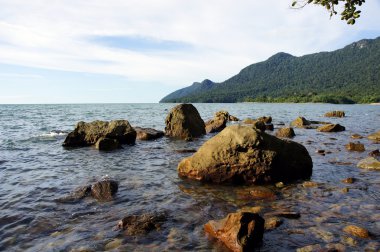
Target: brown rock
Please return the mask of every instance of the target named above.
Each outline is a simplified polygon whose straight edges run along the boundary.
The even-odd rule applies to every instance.
[[[130,215],[125,217],[121,220],[118,223],[118,228],[121,229],[125,230],[125,234],[130,236],[135,235],[143,235],[148,233],[154,230],[159,230],[163,222],[167,219],[165,214],[145,214],[141,215]]]
[[[83,122],[77,123],[76,127],[73,132],[70,132],[64,141],[63,146],[68,147],[80,147],[94,145],[101,137],[118,140],[120,144],[134,144],[136,137],[136,132],[131,126],[128,121],[124,120],[116,120],[111,122],[99,121],[94,121],[89,123]]]
[[[311,125],[310,121],[307,120],[303,117],[299,117],[297,118],[289,124],[291,125],[289,126],[300,128],[305,128],[305,126],[309,126]]]
[[[113,200],[113,196],[115,195],[118,190],[118,184],[115,180],[105,179],[107,180],[102,180],[95,183],[91,186],[91,195],[95,198],[100,201],[108,201]]]
[[[202,181],[218,183],[227,182],[252,184],[252,183],[275,182],[281,181],[283,182],[310,177],[312,170],[312,161],[310,156],[305,147],[300,144],[287,140],[280,139],[248,126],[233,125],[226,128],[217,135],[205,142],[193,156],[183,159],[178,166],[178,172],[180,176]]]
[[[275,197],[275,193],[270,189],[266,187],[262,186],[255,186],[249,192],[251,197],[256,200],[267,199],[274,199]]]
[[[152,140],[160,138],[164,136],[164,132],[162,131],[157,130],[150,128],[146,128],[136,127],[134,128],[136,131],[137,135],[137,139],[140,140]]]
[[[289,127],[286,127],[278,129],[277,133],[276,131],[276,136],[278,137],[287,138],[291,138],[295,136],[295,132],[294,132],[293,128]]]
[[[345,112],[343,111],[332,111],[325,113],[324,117],[325,116],[326,117],[345,117]]]
[[[359,168],[371,170],[380,170],[380,161],[373,157],[367,157],[367,158],[360,160],[358,164],[357,165]]]
[[[204,121],[201,118],[196,108],[191,104],[181,104],[174,107],[167,116],[165,121],[166,125],[165,130],[165,134],[168,136],[188,140],[190,140],[196,137],[200,137],[206,133]]]
[[[101,151],[111,151],[116,149],[121,148],[119,141],[117,139],[113,139],[102,137],[100,138],[99,138],[95,145],[96,149],[100,150]]]
[[[265,219],[265,230],[272,230],[280,226],[283,222],[280,218],[276,217],[270,217]]]
[[[371,140],[380,141],[380,130],[372,134],[368,135],[368,136],[367,138]]]
[[[364,228],[353,225],[349,225],[345,227],[344,227],[343,231],[351,235],[362,238],[367,238],[369,237],[369,233],[368,230],[364,229]]]
[[[321,126],[317,128],[317,131],[324,132],[337,132],[344,131],[345,129],[345,127],[338,124],[328,124]]]
[[[261,246],[264,230],[264,219],[257,214],[253,213],[243,212],[239,212],[237,213],[231,213],[225,218],[221,220],[212,220],[205,224],[204,228],[206,233],[207,233],[223,242],[230,250],[236,252],[253,251],[255,247]]]
[[[365,149],[364,145],[358,142],[357,143],[349,142],[346,146],[345,144],[346,149],[350,151],[357,151],[361,152],[365,151]]]
[[[380,151],[378,149],[371,151],[369,154],[369,156],[374,157],[375,157],[375,158],[380,156]]]

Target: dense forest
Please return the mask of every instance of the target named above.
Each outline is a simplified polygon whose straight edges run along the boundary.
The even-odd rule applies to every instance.
[[[241,70],[240,73],[221,83],[215,83],[209,80],[205,80],[201,83],[197,82],[190,86],[176,91],[163,98],[160,102],[280,102],[312,102],[335,103],[367,103],[380,102],[380,36],[376,39],[369,39],[358,41],[338,50],[331,52],[323,52],[297,57],[282,52],[274,55],[265,61],[251,65]]]

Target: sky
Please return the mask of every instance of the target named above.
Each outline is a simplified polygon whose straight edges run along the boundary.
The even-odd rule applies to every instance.
[[[337,16],[330,18],[328,12],[321,7],[312,5],[297,10],[290,7],[292,0],[130,0],[32,0],[0,0],[0,104],[19,103],[155,103],[171,92],[207,78],[215,82],[221,82],[236,74],[247,65],[263,61],[278,52],[286,52],[296,56],[339,49],[350,43],[366,38],[380,37],[380,0],[369,0],[361,7],[362,15],[354,26],[348,25]]]

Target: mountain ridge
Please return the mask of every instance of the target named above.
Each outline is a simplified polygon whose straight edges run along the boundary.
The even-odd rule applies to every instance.
[[[160,102],[250,102],[254,101],[261,102],[318,102],[341,103],[361,103],[380,102],[380,37],[373,39],[363,39],[331,52],[320,52],[297,57],[284,52],[280,52],[273,55],[266,60],[246,66],[239,73],[220,83],[216,83],[206,79],[202,82],[195,82],[190,86],[175,91],[164,97]]]

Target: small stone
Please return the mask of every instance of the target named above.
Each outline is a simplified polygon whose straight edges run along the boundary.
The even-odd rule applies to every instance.
[[[317,187],[318,185],[318,183],[311,181],[306,181],[304,182],[303,182],[302,186],[306,188],[313,187]]]
[[[280,218],[276,217],[270,217],[265,219],[265,230],[272,230],[280,226],[283,222]]]
[[[361,152],[365,151],[365,149],[364,145],[359,142],[355,143],[351,142],[346,145],[345,146],[347,150],[352,151],[357,151]]]
[[[350,138],[357,139],[361,139],[364,137],[358,134],[354,134],[350,136],[352,137]]]
[[[122,239],[114,239],[114,240],[106,244],[104,248],[105,250],[106,251],[113,250],[121,246],[122,242]]]
[[[368,238],[369,236],[369,231],[361,227],[353,225],[349,225],[345,227],[344,227],[343,231],[351,235],[362,238]]]
[[[355,178],[349,177],[342,180],[343,183],[351,184],[355,182],[357,180]]]

